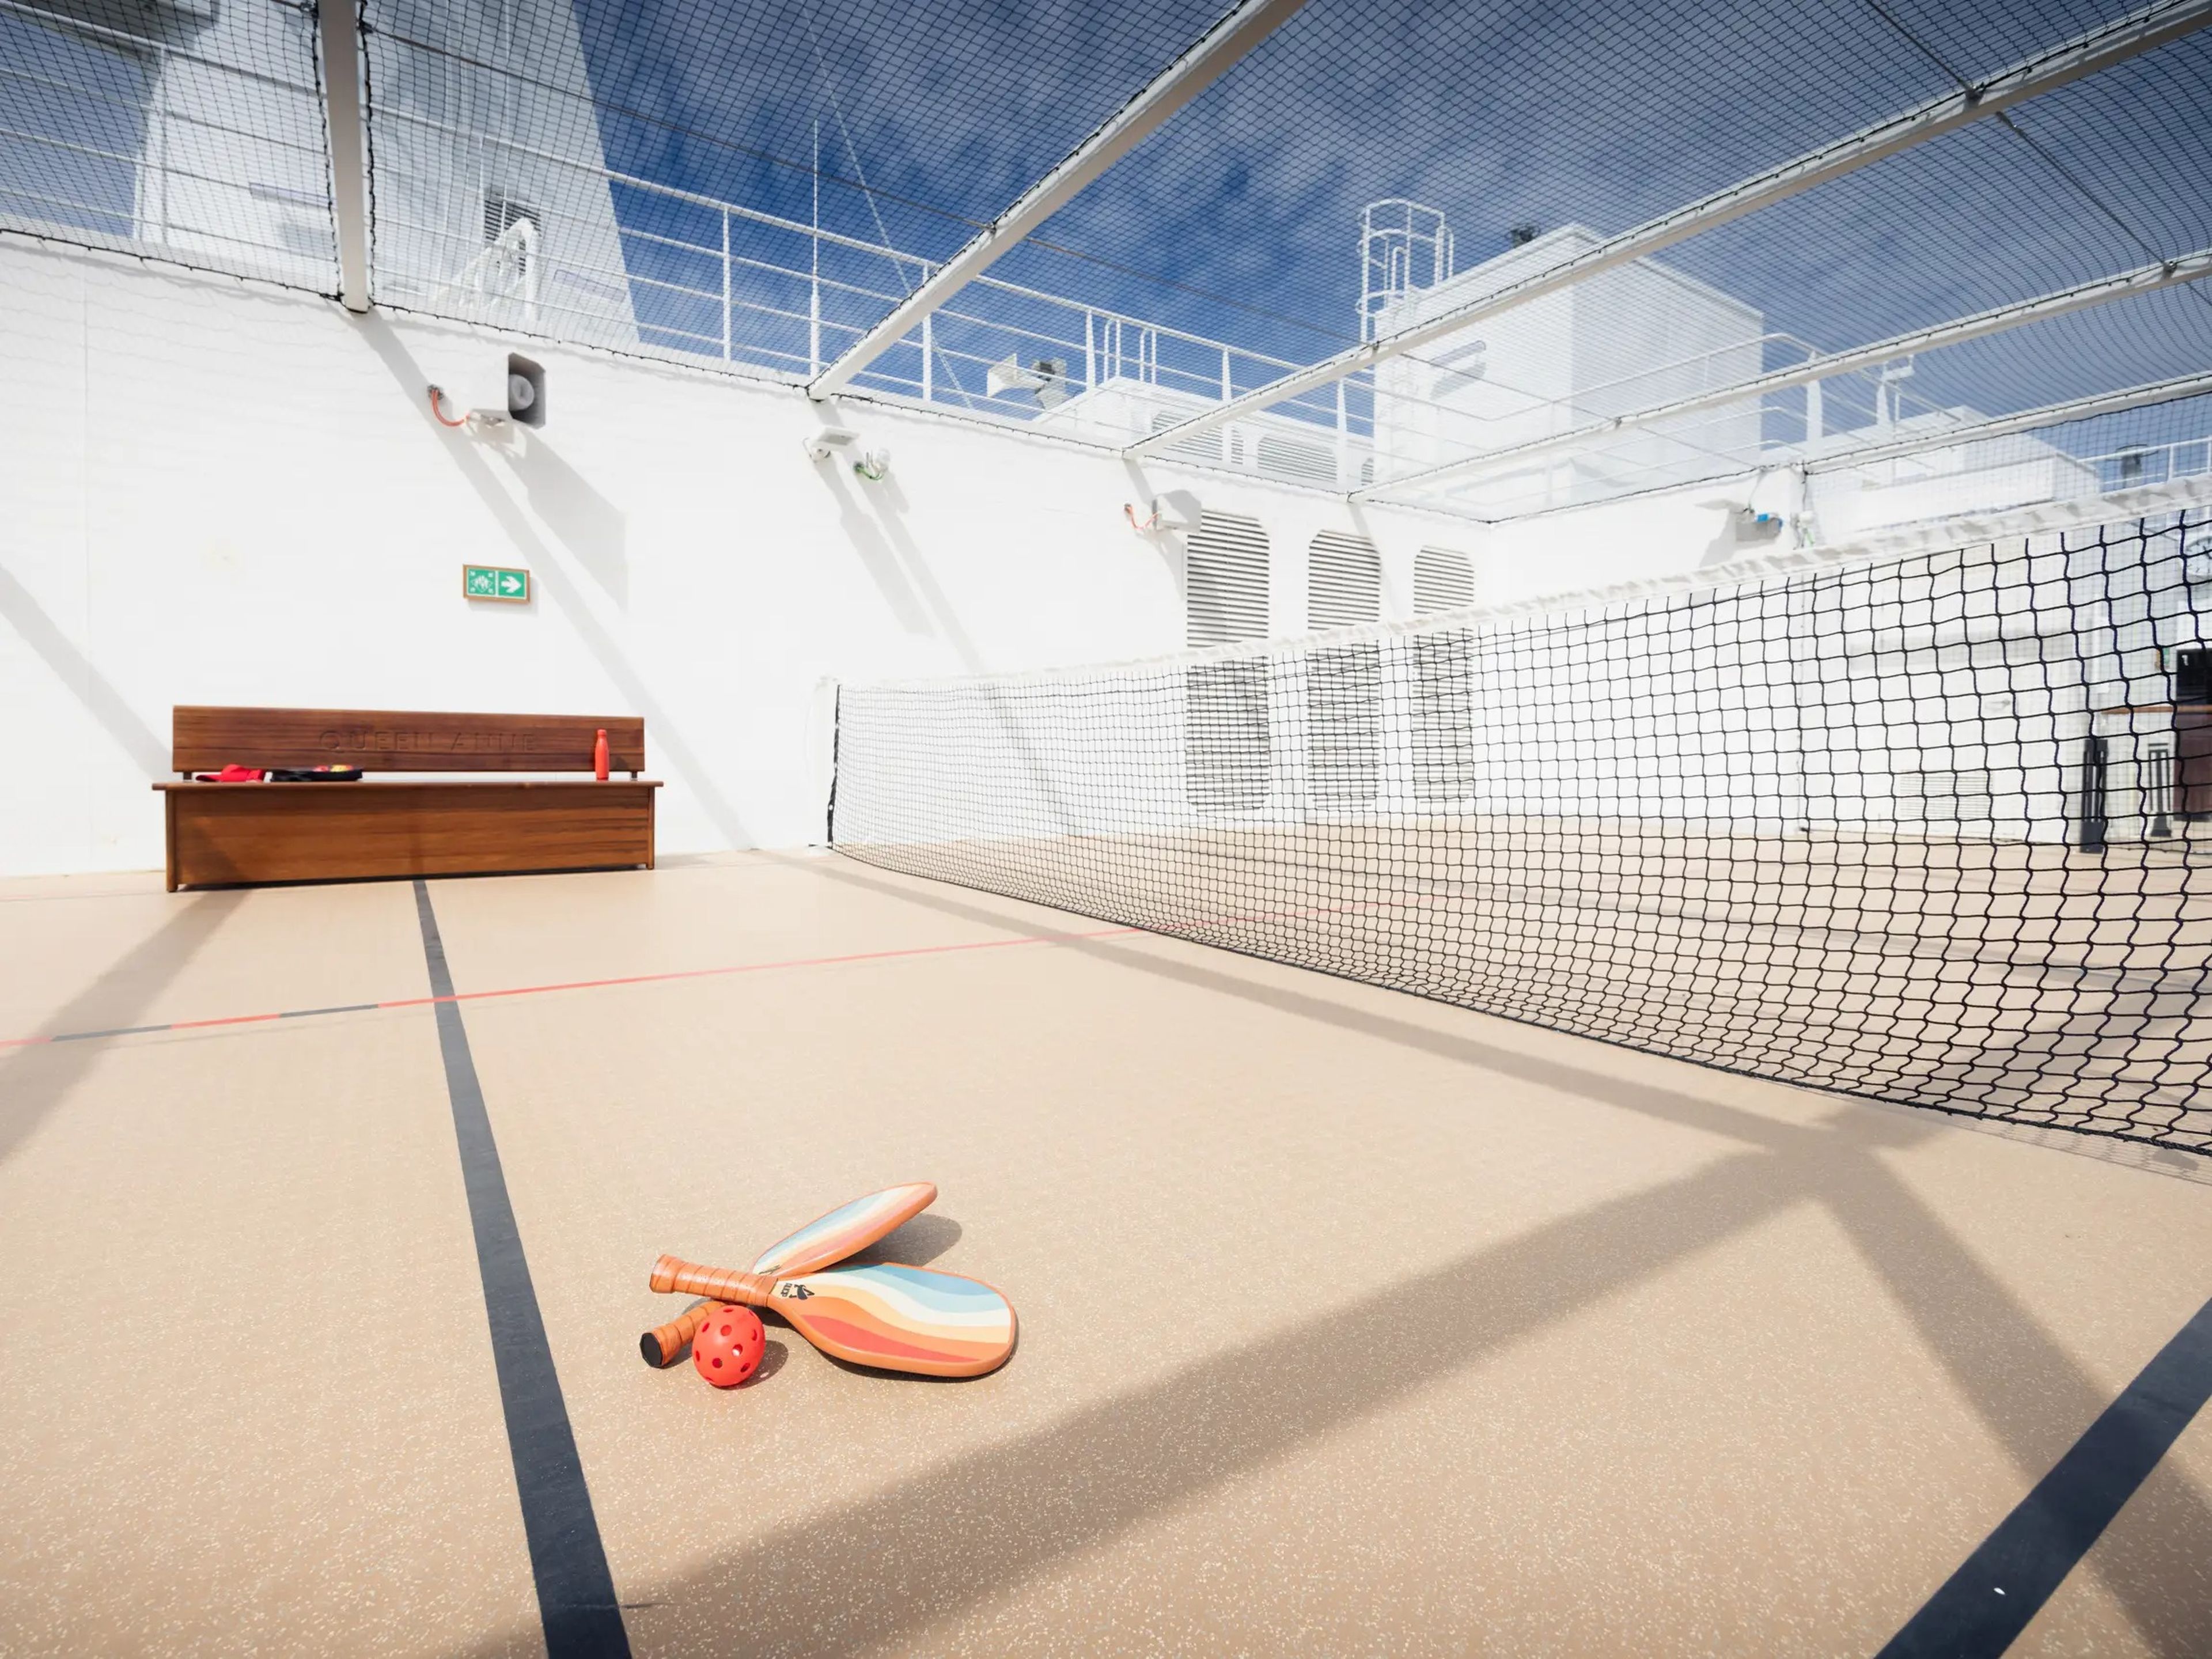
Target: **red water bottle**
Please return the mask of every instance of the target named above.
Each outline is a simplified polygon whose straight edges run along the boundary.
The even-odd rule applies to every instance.
[[[593,749],[593,763],[596,780],[602,781],[608,781],[610,775],[610,751],[607,733],[605,729],[598,729]]]

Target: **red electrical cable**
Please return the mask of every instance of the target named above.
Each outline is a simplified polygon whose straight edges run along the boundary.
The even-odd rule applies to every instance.
[[[467,425],[465,416],[459,419],[449,419],[441,412],[441,403],[444,394],[441,387],[432,384],[428,389],[430,408],[434,418],[447,428],[457,428]]]

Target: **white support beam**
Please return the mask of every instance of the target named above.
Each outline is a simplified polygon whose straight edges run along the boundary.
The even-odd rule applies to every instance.
[[[2158,47],[2212,23],[2212,0],[2164,0],[2012,67],[1973,88],[1945,94],[1595,245],[1583,253],[1532,274],[1419,325],[1349,349],[1131,444],[1122,453],[1134,458],[1182,442],[1254,411],[1323,386],[1762,209]]]
[[[919,288],[808,383],[808,395],[818,400],[835,396],[874,361],[1195,97],[1302,7],[1305,0],[1243,0],[1204,36],[945,263],[929,274]]]
[[[368,210],[356,0],[319,0],[318,11],[328,136],[332,171],[331,195],[337,234],[341,301],[347,309],[360,313],[369,310]]]
[[[2039,428],[2212,393],[2212,371],[2204,371],[2106,393],[2100,393],[1949,429],[1932,429],[1887,443],[1840,453],[1803,465],[1802,471],[1815,475],[1854,469],[1928,452],[1998,439]]]
[[[1977,339],[2017,327],[2212,276],[2212,249],[2204,249],[2175,260],[2152,264],[1840,352],[1814,357],[1805,363],[1486,453],[1472,455],[1351,492],[1353,501],[1429,488],[1455,477],[1509,471],[1539,456],[1579,447],[1657,422],[1873,368],[1909,355]]]

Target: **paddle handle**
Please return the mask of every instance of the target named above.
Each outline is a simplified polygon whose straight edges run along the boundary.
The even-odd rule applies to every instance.
[[[640,1349],[647,1364],[661,1369],[674,1364],[717,1304],[701,1301],[676,1319],[641,1336]]]
[[[655,1260],[649,1279],[650,1288],[657,1292],[678,1292],[708,1298],[714,1301],[758,1308],[769,1306],[777,1277],[732,1269],[720,1269],[691,1263],[665,1254]]]

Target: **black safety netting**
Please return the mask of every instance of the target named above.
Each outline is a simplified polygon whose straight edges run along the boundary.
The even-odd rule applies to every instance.
[[[132,252],[331,294],[337,286],[330,166],[313,7],[264,0],[0,0],[0,229]]]
[[[1122,666],[840,689],[832,841],[864,861],[1716,1066],[1885,1101],[2200,1149],[2212,1146],[2212,520],[2202,514],[1616,602],[1553,617],[1445,612],[1410,623],[1225,647]]]
[[[1499,520],[1715,480],[1830,467],[1839,453],[1917,436],[1958,451],[1996,420],[2127,388],[2179,398],[2211,367],[2212,36],[2199,0],[1582,0],[1491,7],[1327,0],[1269,10],[1281,21],[973,280],[939,290],[932,274],[1243,9],[1192,0],[1087,9],[854,0],[722,7],[682,0],[338,0],[362,48],[371,292],[378,304],[799,383],[850,374],[850,390],[1152,458]],[[0,0],[0,227],[334,289],[334,193],[314,7],[286,0]],[[1994,87],[2027,86],[1867,161],[1865,137]],[[1662,220],[1685,234],[1571,283],[1523,293]],[[1815,180],[1734,218],[1696,206],[1787,167]],[[927,294],[900,337],[856,350],[904,301]],[[1942,334],[1964,317],[2021,307],[1970,342]],[[2159,292],[2082,290],[2130,271]],[[1537,466],[1519,453],[1537,438],[1565,452]],[[2083,477],[2103,462],[2050,442]]]
[[[1705,0],[1489,9],[1310,0],[1094,183],[855,370],[851,389],[1181,461],[1500,519],[1710,479],[1830,462],[1840,449],[1949,430],[2120,386],[2148,359],[2163,379],[2212,365],[2212,301],[2120,298],[2100,336],[2077,313],[1843,369],[1822,380],[1670,416],[1673,403],[1987,309],[2032,301],[2212,246],[2204,169],[2211,46],[2167,4],[1714,6]],[[377,0],[368,9],[378,288],[386,302],[804,382],[836,366],[937,268],[1217,23],[1214,6],[1060,9],[527,3],[494,13]],[[1292,372],[1437,318],[1686,205],[1990,80],[2023,73],[2049,77],[2038,94],[1577,284],[1208,425],[1224,403],[1255,398]],[[1579,463],[1534,473],[1488,465],[1537,434],[1572,439]],[[1583,430],[1623,414],[1652,414],[1632,435]],[[2058,73],[2087,52],[2094,73]]]

